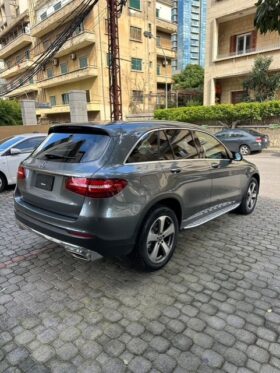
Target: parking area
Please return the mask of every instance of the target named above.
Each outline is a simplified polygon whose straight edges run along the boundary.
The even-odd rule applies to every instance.
[[[62,248],[18,228],[15,224],[13,213],[12,189],[0,195],[0,372],[68,372],[154,372],[241,372],[275,373],[280,372],[280,154],[267,152],[247,157],[258,165],[261,173],[261,191],[257,207],[253,215],[245,217],[230,213],[198,228],[181,232],[174,257],[164,269],[155,273],[143,273],[135,269],[128,260],[98,258],[92,263],[81,262],[66,254]]]

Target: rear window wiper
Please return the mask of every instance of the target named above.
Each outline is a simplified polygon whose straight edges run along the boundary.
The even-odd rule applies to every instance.
[[[45,154],[44,157],[52,159],[74,159],[77,157],[74,157],[63,155],[48,153],[50,154]]]

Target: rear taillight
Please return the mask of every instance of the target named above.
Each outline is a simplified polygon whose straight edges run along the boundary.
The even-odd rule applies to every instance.
[[[261,143],[262,142],[262,138],[261,137],[257,137],[256,140],[257,143]]]
[[[17,174],[17,179],[20,180],[24,180],[26,176],[25,169],[23,166],[19,166]]]
[[[108,198],[113,196],[117,194],[123,190],[127,186],[127,181],[122,179],[95,179],[83,178],[69,177],[66,181],[66,189],[78,194],[93,198]]]

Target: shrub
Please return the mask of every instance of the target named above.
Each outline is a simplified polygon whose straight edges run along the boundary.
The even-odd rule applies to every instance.
[[[22,120],[20,104],[16,101],[0,100],[0,126],[9,125],[17,125],[22,124]]]
[[[155,119],[172,120],[185,122],[200,123],[200,124],[212,122],[221,122],[227,125],[231,125],[235,123],[257,122],[280,117],[280,101],[267,101],[269,102],[257,103],[242,103],[234,105],[230,104],[225,104],[209,106],[200,106],[184,107],[180,108],[159,110],[155,111]]]

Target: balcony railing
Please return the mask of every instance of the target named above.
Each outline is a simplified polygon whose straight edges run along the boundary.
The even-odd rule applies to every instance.
[[[36,103],[36,114],[39,115],[43,115],[61,113],[69,113],[70,111],[70,106],[69,104],[61,105],[52,105],[48,103]],[[91,101],[87,103],[87,111],[99,111],[100,109],[100,102],[96,100],[95,101]]]
[[[2,42],[0,45],[0,59],[3,59],[7,57],[26,46],[30,45],[32,43],[32,39],[31,35],[27,32],[22,32],[22,33],[18,35],[14,38],[13,39],[9,39],[9,42],[4,44]]]
[[[280,48],[280,41],[279,43],[267,45],[263,47],[259,47],[248,49],[244,52],[240,53],[236,52],[230,53],[218,54],[216,59],[214,60],[216,61],[225,60],[235,58],[240,58],[256,54],[261,53],[268,52],[276,50],[279,50]]]

